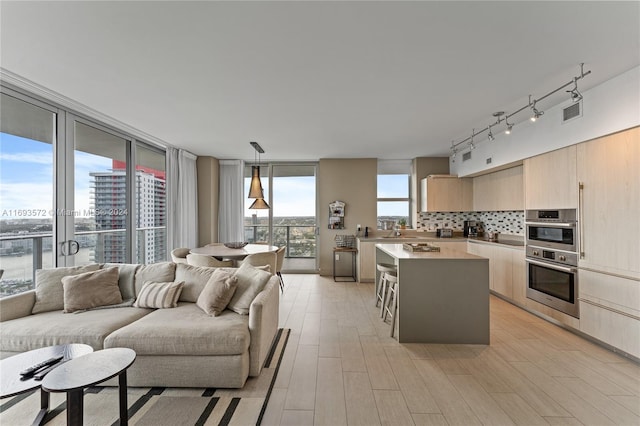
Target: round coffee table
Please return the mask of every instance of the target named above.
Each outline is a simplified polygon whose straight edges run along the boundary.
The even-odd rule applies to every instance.
[[[84,389],[90,386],[98,384],[119,375],[119,399],[120,425],[128,425],[127,387],[126,370],[134,363],[136,356],[135,351],[127,348],[112,348],[94,352],[82,357],[74,359],[64,364],[47,375],[42,382],[42,389],[48,392],[67,392],[67,426],[83,425],[83,401]]]
[[[0,361],[0,399],[11,397],[24,393],[37,388],[41,387],[42,381],[38,381],[33,377],[23,381],[19,373],[25,369],[50,358],[60,356],[64,356],[63,360],[57,365],[60,366],[64,362],[90,353],[94,350],[89,346],[84,344],[65,344],[37,349],[15,355]],[[48,412],[49,406],[49,393],[41,388],[41,409],[33,423],[34,424],[40,424]]]

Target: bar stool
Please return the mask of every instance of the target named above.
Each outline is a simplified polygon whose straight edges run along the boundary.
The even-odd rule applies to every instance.
[[[398,308],[397,292],[398,290],[398,280],[396,275],[389,274],[387,277],[388,283],[387,295],[386,302],[383,306],[383,314],[382,319],[385,323],[388,314],[391,318],[391,326],[390,337],[394,337],[396,317]]]
[[[380,274],[377,290],[376,307],[380,301],[381,305],[380,315],[382,318],[384,311],[384,307],[386,295],[387,290],[388,286],[387,274],[397,276],[397,267],[392,264],[382,263],[378,263],[376,266]]]

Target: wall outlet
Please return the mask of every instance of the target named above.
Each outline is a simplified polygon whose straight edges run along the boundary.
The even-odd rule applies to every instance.
[[[335,255],[335,260],[338,261],[339,261],[339,255],[337,252]]]

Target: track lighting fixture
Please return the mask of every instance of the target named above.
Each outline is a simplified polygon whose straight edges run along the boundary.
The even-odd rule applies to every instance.
[[[451,148],[452,153],[451,157],[453,162],[455,162],[455,158],[460,149],[459,146],[467,142],[467,147],[471,150],[475,149],[476,145],[473,138],[486,131],[488,140],[494,141],[495,137],[492,131],[492,127],[496,126],[503,121],[506,127],[505,134],[509,135],[512,131],[514,123],[510,123],[508,119],[530,108],[532,113],[530,120],[534,122],[544,114],[544,111],[538,109],[537,103],[559,91],[573,85],[572,89],[567,91],[570,95],[573,102],[580,102],[583,98],[582,94],[578,91],[577,82],[592,72],[590,71],[584,71],[584,63],[580,63],[580,75],[574,77],[572,80],[556,89],[537,99],[533,99],[529,94],[529,102],[518,110],[510,114],[505,114],[504,110],[493,113],[497,120],[476,133],[474,128],[471,136],[458,142],[452,141]]]
[[[531,99],[531,95],[529,95],[529,105],[531,106],[532,112],[533,115],[530,118],[531,121],[534,122],[544,114],[544,111],[539,111],[536,107],[536,100],[534,100],[532,104]]]
[[[512,131],[513,125],[508,122],[508,116],[506,116],[505,119],[505,123],[506,127],[505,134],[510,135]]]
[[[578,77],[574,78],[574,88],[566,92],[570,93],[570,94],[572,102],[576,103],[583,99],[583,98],[582,94],[578,91],[577,82],[577,78]]]

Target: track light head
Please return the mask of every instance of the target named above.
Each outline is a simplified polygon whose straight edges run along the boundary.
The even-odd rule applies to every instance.
[[[495,139],[494,135],[492,133],[491,126],[489,126],[488,137],[489,141],[494,141]]]
[[[505,125],[507,126],[505,132],[505,134],[510,135],[512,131],[513,125],[514,124],[509,123],[508,120],[508,116],[505,116]]]
[[[529,95],[529,103],[531,107],[533,115],[530,118],[531,121],[534,122],[544,114],[544,111],[541,111],[536,108],[536,100],[534,100],[532,104],[531,99],[531,95]]]
[[[583,95],[578,91],[577,82],[577,77],[574,77],[574,88],[565,92],[570,93],[571,100],[575,103],[578,102],[583,99]]]

